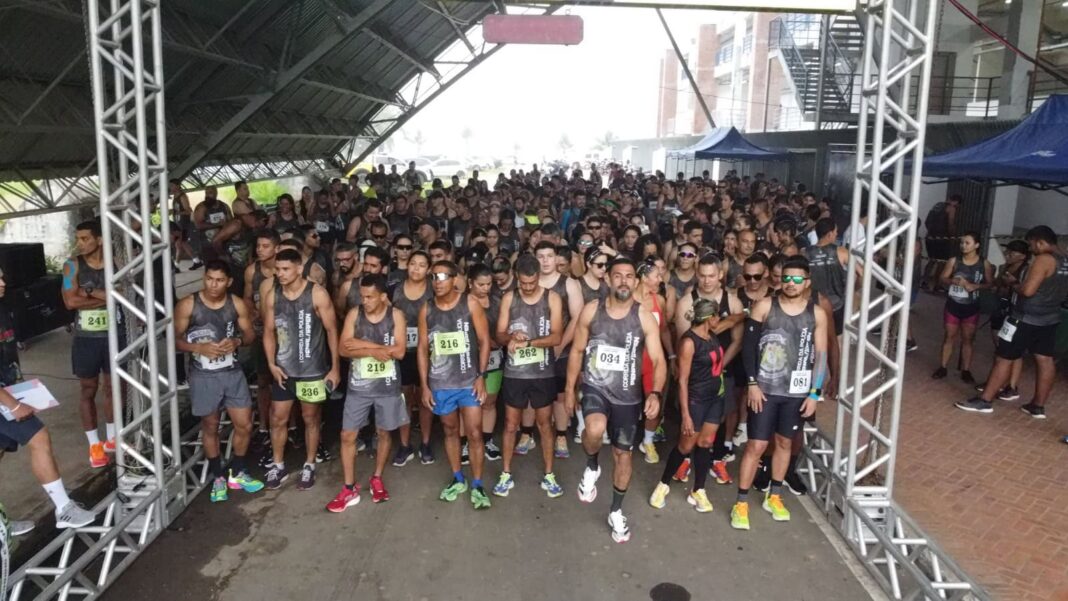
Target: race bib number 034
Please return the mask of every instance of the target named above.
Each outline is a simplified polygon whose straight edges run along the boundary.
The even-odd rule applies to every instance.
[[[626,353],[625,348],[602,345],[596,348],[594,352],[593,364],[595,368],[608,371],[617,371],[621,372],[625,370],[624,363]]]
[[[464,353],[468,350],[466,340],[462,332],[440,332],[434,334],[434,342],[433,349],[435,354],[440,356],[455,355]]]
[[[305,402],[323,402],[327,399],[325,380],[314,380],[312,381],[300,381],[296,382],[295,389],[297,400]]]

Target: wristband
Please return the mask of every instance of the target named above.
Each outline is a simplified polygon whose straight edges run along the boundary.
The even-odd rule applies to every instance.
[[[673,360],[677,358],[677,355],[673,354],[671,354],[667,356],[668,360]]]
[[[662,401],[663,399],[663,394],[661,391],[653,390],[649,392],[650,397],[651,396],[656,396],[658,400]]]

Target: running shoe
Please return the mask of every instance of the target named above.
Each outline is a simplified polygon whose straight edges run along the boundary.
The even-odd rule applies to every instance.
[[[621,510],[617,510],[610,513],[608,517],[608,523],[611,529],[611,537],[617,543],[624,543],[630,540],[630,531],[627,522],[627,518],[622,514]]]
[[[583,441],[583,429],[576,429],[575,434],[573,438],[573,442],[580,445]]]
[[[940,367],[932,373],[931,379],[944,379],[948,374],[948,370],[944,367]]]
[[[290,446],[295,449],[301,449],[304,445],[303,437],[299,433],[296,427],[290,427],[287,432],[287,441]]]
[[[299,480],[297,484],[297,490],[303,491],[311,489],[315,483],[315,467],[311,464],[305,463],[301,471]]]
[[[340,513],[349,507],[357,505],[361,501],[359,485],[350,490],[347,486],[343,486],[341,490],[333,500],[328,503],[326,507],[327,511],[334,513]]]
[[[214,478],[210,494],[210,502],[215,503],[226,501],[228,500],[227,480],[221,476]]]
[[[540,484],[541,489],[544,490],[549,498],[557,498],[563,495],[563,489],[557,481],[555,475],[552,473],[547,473],[543,478]]]
[[[92,524],[96,518],[96,514],[86,509],[72,500],[61,509],[55,511],[56,529],[79,528]]]
[[[190,270],[196,270],[203,267],[204,263],[199,257],[193,259],[191,263]]]
[[[269,431],[258,430],[251,438],[249,448],[254,451],[261,451],[270,447],[271,443]]]
[[[385,487],[381,477],[375,476],[370,477],[370,487],[372,494],[372,501],[375,503],[387,502],[390,498],[389,494]]]
[[[1046,419],[1044,407],[1031,402],[1020,407],[1021,411],[1036,419]]]
[[[993,413],[992,403],[979,397],[975,397],[966,401],[955,403],[955,406],[959,409],[970,412],[984,413],[986,414]]]
[[[398,467],[402,467],[406,465],[415,458],[415,454],[414,449],[410,446],[401,446],[397,451],[391,465]]]
[[[759,464],[753,483],[753,487],[763,492],[767,492],[770,488],[771,476],[769,463],[763,461]]]
[[[1010,386],[1004,386],[998,394],[997,397],[998,401],[1009,402],[1019,400],[1020,394],[1017,388]]]
[[[468,444],[466,442],[462,445],[461,454],[461,465],[469,465],[470,461],[470,457]]]
[[[736,448],[744,444],[748,441],[747,430],[747,424],[744,422],[740,422],[732,440],[733,446]]]
[[[771,514],[774,521],[786,522],[790,520],[790,512],[784,505],[780,495],[767,493],[762,506],[764,510]]]
[[[110,462],[104,449],[104,444],[99,442],[95,444],[91,444],[89,450],[90,464],[92,468],[99,468],[108,466]]]
[[[272,447],[268,444],[265,448],[260,458],[257,463],[258,467],[259,467],[268,471],[274,462],[273,457],[273,452]]]
[[[491,461],[496,461],[501,459],[501,451],[492,438],[488,438],[485,446],[484,455],[486,460]]]
[[[519,441],[516,445],[515,449],[515,453],[521,455],[525,455],[536,448],[536,440],[531,436],[526,434],[522,434]]]
[[[366,441],[362,438],[357,438],[357,453],[366,451],[368,446]]]
[[[687,482],[689,477],[690,469],[690,459],[685,457],[673,476],[673,480],[681,482]]]
[[[663,425],[661,423],[654,432],[654,442],[666,442],[667,438]]]
[[[918,345],[914,339],[906,339],[906,352],[913,352],[918,350]]]
[[[728,463],[732,462],[736,460],[736,454],[735,452],[736,448],[733,442],[728,447],[727,445],[726,450],[721,460],[722,461]]]
[[[565,459],[570,458],[570,453],[567,442],[566,437],[557,436],[555,440],[554,451],[554,458]]]
[[[515,486],[514,480],[509,472],[502,472],[497,483],[492,490],[493,494],[500,497],[507,497],[509,493]]]
[[[654,443],[646,443],[644,442],[640,444],[639,449],[645,457],[645,462],[651,464],[655,464],[659,463],[659,456]]]
[[[961,378],[964,383],[972,385],[976,384],[975,378],[969,370],[962,370],[961,374]]]
[[[470,497],[473,508],[477,510],[490,508],[491,506],[490,500],[481,486],[471,488]]]
[[[794,471],[790,471],[785,478],[784,482],[792,493],[797,496],[805,495],[808,491],[808,487],[801,475]]]
[[[428,444],[424,444],[420,446],[419,454],[421,465],[429,465],[435,463],[435,457],[432,450]]]
[[[742,530],[750,530],[749,513],[748,503],[743,501],[736,502],[732,508],[730,516],[731,520],[730,524],[732,528]]]
[[[288,472],[284,467],[273,463],[266,473],[266,478],[265,487],[269,490],[275,490],[279,489],[288,477]]]
[[[322,463],[331,461],[335,458],[325,446],[320,442],[317,449],[315,460],[316,463]]]
[[[465,479],[458,481],[454,479],[442,490],[439,496],[440,500],[448,502],[453,502],[457,500],[461,494],[467,491],[468,487]]]
[[[713,505],[707,497],[705,489],[700,489],[695,491],[690,492],[687,498],[688,503],[695,508],[696,511],[700,513],[707,513],[713,511]]]
[[[114,439],[109,439],[111,440],[104,441],[104,449],[106,453],[110,453],[112,454],[116,452],[116,444]]]
[[[11,537],[16,537],[24,535],[35,529],[35,522],[27,520],[16,520],[8,523],[8,531]]]
[[[227,486],[231,489],[236,490],[240,489],[248,493],[253,493],[258,492],[264,488],[264,483],[252,477],[246,470],[242,470],[235,476],[232,470],[228,470]]]
[[[585,503],[591,503],[596,499],[597,493],[596,483],[599,478],[601,471],[599,467],[595,470],[592,470],[587,466],[584,471],[582,479],[577,489],[579,500]]]
[[[710,470],[710,475],[714,477],[716,481],[716,483],[722,485],[731,484],[733,481],[727,470],[725,461],[713,461]]]
[[[662,482],[658,482],[649,499],[649,504],[656,509],[663,509],[666,505],[666,497],[670,491],[670,487]]]

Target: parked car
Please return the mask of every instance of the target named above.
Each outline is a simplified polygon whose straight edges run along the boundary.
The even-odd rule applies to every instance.
[[[439,159],[431,164],[429,168],[431,177],[434,178],[448,179],[455,175],[462,180],[466,177],[466,170],[464,164],[459,161],[451,159]]]

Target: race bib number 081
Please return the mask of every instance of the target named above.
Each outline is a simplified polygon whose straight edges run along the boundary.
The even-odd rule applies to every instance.
[[[795,370],[791,372],[789,387],[789,394],[798,394],[807,393],[810,391],[811,379],[811,370]]]

